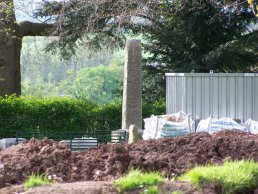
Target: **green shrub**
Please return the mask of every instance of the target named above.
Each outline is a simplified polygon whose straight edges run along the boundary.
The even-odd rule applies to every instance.
[[[96,130],[101,131],[106,135],[110,135],[112,130],[116,130],[121,128],[122,112],[122,107],[121,102],[113,102],[107,105],[103,106],[85,100],[81,100],[64,97],[38,98],[25,96],[21,97],[10,96],[8,97],[0,97],[0,138],[7,137],[14,137],[17,131],[49,132],[64,132],[68,131],[76,132],[83,131],[93,135],[96,134]],[[165,102],[158,102],[156,103],[143,103],[143,118],[149,117],[152,114],[165,114]]]
[[[227,194],[244,193],[250,189],[255,189],[258,185],[258,163],[250,161],[227,161],[221,166],[216,165],[212,166],[208,165],[203,167],[202,166],[198,166],[194,168],[185,174],[180,177],[179,176],[179,180],[192,182],[199,189],[203,183],[214,183],[219,185],[222,189],[222,193]]]
[[[79,100],[75,100],[68,98],[47,98],[39,99],[31,97],[16,97],[12,96],[10,97],[0,98],[0,137],[9,136],[14,136],[17,130],[22,131],[35,131],[39,132],[46,131],[58,132],[65,131],[76,131],[83,130],[92,129],[97,127],[100,128],[102,120],[102,116],[98,115],[97,108],[98,110],[98,105],[91,103],[87,101]]]
[[[157,101],[159,102],[149,103],[144,102],[143,105],[143,110],[142,114],[143,118],[145,118],[149,117],[153,114],[154,115],[161,115],[165,114],[166,110],[166,106],[165,101]]]
[[[37,174],[35,174],[33,173],[33,174],[29,176],[27,180],[24,182],[24,186],[25,188],[29,188],[37,186],[41,186],[48,185],[54,182],[50,180],[46,177],[48,176],[43,175],[45,176]]]
[[[143,188],[147,186],[153,186],[163,181],[165,179],[158,173],[152,173],[154,172],[148,173],[142,173],[141,171],[137,170],[133,170],[123,177],[120,178],[114,182],[115,187],[121,192],[128,190],[132,190],[140,188]],[[149,189],[154,192],[155,188],[151,187]]]

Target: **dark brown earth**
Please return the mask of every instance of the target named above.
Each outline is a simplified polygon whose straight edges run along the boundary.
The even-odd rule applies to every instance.
[[[137,168],[146,171],[158,171],[170,178],[175,175],[179,175],[197,164],[216,163],[220,164],[226,159],[238,160],[245,159],[252,159],[258,162],[258,136],[242,132],[230,131],[223,131],[212,135],[205,133],[197,133],[184,137],[142,141],[132,144],[113,144],[101,145],[98,149],[96,148],[87,151],[79,152],[71,152],[67,146],[47,139],[41,140],[31,140],[4,150],[0,151],[0,189],[10,185],[21,184],[31,173],[36,172],[40,174],[55,175],[58,182],[94,181],[104,181],[111,180],[120,176],[131,168]]]

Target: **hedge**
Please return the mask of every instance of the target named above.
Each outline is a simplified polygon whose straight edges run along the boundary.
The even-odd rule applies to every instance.
[[[34,97],[20,97],[11,96],[7,97],[0,97],[0,138],[7,137],[14,137],[17,131],[48,131],[53,132],[74,131],[72,132],[81,131],[107,130],[111,131],[121,128],[122,107],[121,102],[114,102],[104,106],[90,102],[86,100],[79,100],[66,97],[56,97],[39,99]],[[152,114],[165,114],[165,102],[157,102],[155,103],[143,103],[143,118],[149,117]]]

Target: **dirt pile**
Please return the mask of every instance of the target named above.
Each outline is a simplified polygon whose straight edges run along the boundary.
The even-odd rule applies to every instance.
[[[226,159],[238,160],[243,159],[252,159],[258,162],[258,137],[253,135],[242,132],[230,131],[224,131],[211,135],[204,133],[198,133],[190,135],[186,137],[161,139],[157,140],[140,141],[133,144],[113,144],[101,145],[98,149],[95,148],[88,151],[78,152],[71,152],[67,146],[50,140],[32,140],[4,150],[0,151],[0,188],[13,184],[21,184],[27,176],[33,172],[43,173],[49,175],[57,175],[59,182],[68,182],[92,180],[109,180],[117,177],[124,173],[130,168],[138,168],[147,171],[158,171],[169,177],[175,174],[181,174],[196,164],[215,163],[221,163]]]
[[[36,172],[43,173],[43,172],[50,175],[55,174],[60,174],[64,181],[69,181],[71,176],[71,161],[70,163],[71,156],[71,152],[66,145],[62,145],[47,139],[42,140],[33,140],[5,149],[0,152],[0,187],[10,184],[15,184],[20,183],[29,175]]]

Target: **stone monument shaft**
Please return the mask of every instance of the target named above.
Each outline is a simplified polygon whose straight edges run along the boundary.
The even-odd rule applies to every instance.
[[[125,64],[124,69],[124,77],[123,96],[122,119],[122,129],[129,129],[130,124],[135,124],[138,129],[142,129],[142,83],[141,76],[142,68],[141,63],[142,65],[142,60],[141,41],[139,40],[133,39],[129,39],[126,44]]]

